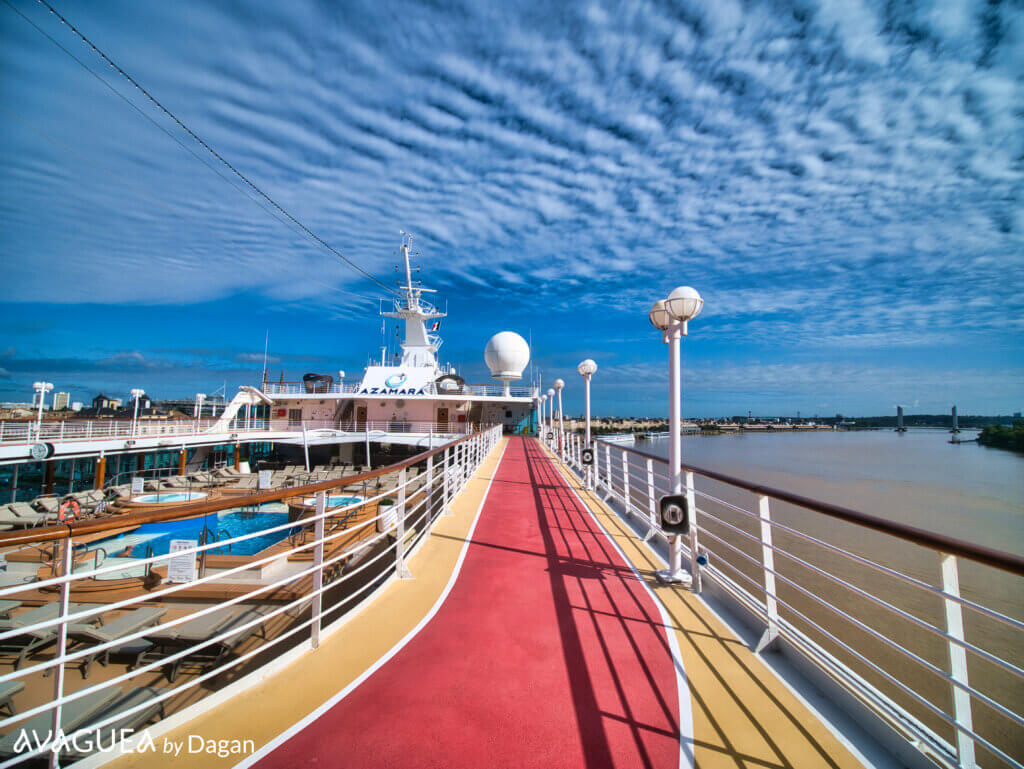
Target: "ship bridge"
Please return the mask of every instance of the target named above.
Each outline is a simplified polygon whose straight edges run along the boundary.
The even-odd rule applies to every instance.
[[[1008,595],[1018,595],[1024,560],[701,468],[686,467],[685,504],[667,498],[670,469],[662,459],[606,441],[585,446],[580,436],[551,430],[546,440],[504,436],[497,426],[459,437],[401,462],[346,479],[16,532],[0,533],[9,579],[0,589],[0,607],[11,617],[0,626],[0,648],[16,659],[0,672],[0,766],[82,762],[81,766],[305,767],[690,767],[1021,766],[1021,620],[1002,606],[982,605],[960,594],[958,570],[1006,582]],[[157,526],[219,516],[242,505],[244,520],[277,503],[290,507],[279,542],[243,548],[255,534],[235,531],[146,553],[131,576],[116,551]],[[688,584],[662,584],[655,578],[676,535],[687,542]],[[867,557],[879,537],[905,551],[894,563]],[[867,548],[841,547],[836,528],[858,531]],[[687,526],[661,512],[667,501],[687,508]]]

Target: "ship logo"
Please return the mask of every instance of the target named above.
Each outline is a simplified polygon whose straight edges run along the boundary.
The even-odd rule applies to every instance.
[[[385,382],[386,387],[391,388],[396,388],[405,383],[407,376],[405,373],[399,373],[391,376],[386,379]]]

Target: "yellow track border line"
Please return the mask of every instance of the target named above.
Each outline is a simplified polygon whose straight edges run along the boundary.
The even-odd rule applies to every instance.
[[[566,468],[553,452],[544,447],[563,477],[661,603],[682,655],[691,704],[693,723],[692,757],[696,767],[746,767],[792,769],[811,767],[842,769],[865,766],[821,718],[779,679],[776,675],[697,595],[684,588],[663,585],[656,580],[655,571],[664,567],[660,559],[597,494],[585,488],[577,476]]]
[[[440,608],[458,577],[465,554],[509,439],[502,437],[452,504],[453,515],[439,518],[431,532],[439,536],[429,536],[407,563],[414,579],[393,580],[320,643],[319,649],[305,652],[284,667],[256,681],[251,686],[156,738],[158,752],[134,753],[121,756],[105,765],[125,769],[154,766],[171,759],[158,750],[166,741],[186,745],[173,760],[177,767],[246,767],[258,761],[339,702],[410,641]],[[251,756],[223,756],[207,752],[188,753],[188,739],[193,735],[208,740],[253,740],[257,749]]]

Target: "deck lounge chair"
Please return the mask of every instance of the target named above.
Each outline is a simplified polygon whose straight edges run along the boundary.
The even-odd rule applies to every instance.
[[[44,524],[53,520],[54,516],[36,511],[27,503],[15,502],[0,509],[0,523],[9,525],[13,528],[20,528]]]
[[[188,479],[182,476],[171,476],[163,479],[163,483],[164,487],[174,489],[183,489],[188,487],[191,485]]]
[[[10,612],[22,605],[20,601],[7,599],[0,599],[0,618],[7,619],[9,618]]]
[[[36,578],[35,574],[27,574],[13,573],[9,572],[0,572],[0,587],[9,587],[20,584],[25,584],[33,582]]]
[[[82,645],[108,643],[156,624],[166,612],[165,607],[141,607],[100,627],[87,624],[71,624],[68,628],[68,639]],[[111,654],[119,653],[119,647],[114,646],[98,653],[82,658],[81,670],[83,678],[88,678],[93,660],[97,660],[104,666],[108,664]],[[138,644],[137,640],[128,644]]]
[[[240,626],[264,616],[262,611],[254,609],[244,610],[228,608],[195,619],[177,626],[159,629],[144,637],[152,646],[139,654],[135,663],[136,667],[150,661],[198,644],[233,628]],[[181,667],[187,663],[216,667],[241,643],[257,633],[264,637],[262,622],[215,643],[197,649],[192,653],[171,663],[167,672],[168,681],[173,683]]]
[[[61,730],[69,735],[92,723],[96,723],[152,699],[161,693],[161,689],[150,687],[140,687],[123,694],[121,687],[109,687],[68,702],[63,706],[61,714]],[[52,729],[53,716],[51,712],[43,712],[16,727],[0,740],[0,755],[13,755],[15,746],[22,737],[23,732],[28,734],[30,742],[33,746],[46,740]],[[148,723],[157,713],[162,712],[162,703],[153,703],[151,707],[142,708],[138,711],[115,721],[102,729],[102,744],[107,745],[120,734],[119,729],[136,729]]]
[[[0,641],[0,654],[18,655],[13,668],[18,669],[30,653],[49,645],[57,639],[57,625],[41,629],[19,633]],[[60,603],[56,600],[8,620],[0,620],[0,633],[14,631],[57,617]],[[94,607],[95,605],[69,603],[69,614]]]
[[[69,733],[81,727],[99,710],[120,696],[121,691],[119,687],[110,687],[84,696],[63,705],[61,716],[61,727],[65,733]],[[37,738],[40,743],[47,739],[52,730],[54,716],[49,712],[43,712],[17,726],[0,741],[0,755],[13,755],[15,746],[22,737],[23,732],[27,734],[31,744],[35,746]]]
[[[142,686],[131,690],[123,694],[119,692],[116,698],[95,710],[89,717],[85,726],[87,730],[91,724],[97,724],[117,714],[146,703],[146,706],[126,716],[119,718],[100,728],[96,734],[91,734],[94,744],[111,745],[117,743],[125,732],[130,734],[138,731],[153,721],[156,716],[164,717],[164,701],[152,702],[157,697],[166,691],[157,687]],[[68,754],[80,759],[86,755],[75,752],[73,743]]]
[[[250,489],[254,490],[257,488],[258,476],[254,474],[252,475],[239,477],[241,478],[235,483],[225,488],[244,489]]]
[[[24,682],[20,680],[11,680],[0,685],[0,709],[6,708],[10,716],[16,715],[16,710],[13,704],[13,696],[24,689]]]
[[[32,504],[40,511],[51,514],[57,514],[59,511],[60,502],[54,497],[38,497]]]

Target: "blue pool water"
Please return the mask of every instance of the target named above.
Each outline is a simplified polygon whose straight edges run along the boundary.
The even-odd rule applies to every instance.
[[[326,501],[327,508],[346,506],[361,502],[364,499],[360,496],[340,495],[328,495]],[[316,496],[311,496],[303,499],[303,504],[312,506],[316,504]]]
[[[103,548],[109,557],[146,557],[148,548],[152,547],[152,555],[168,554],[171,540],[180,539],[199,541],[204,526],[221,540],[263,530],[288,523],[287,505],[279,503],[270,503],[261,506],[258,511],[229,510],[187,520],[144,524],[129,532],[93,543],[89,549]],[[252,555],[287,537],[297,527],[292,527],[232,544],[229,551],[227,546],[206,551],[214,554]]]
[[[132,497],[131,501],[138,503],[160,503],[181,502],[197,500],[208,496],[204,493],[200,492],[174,492],[160,491],[162,492],[150,493]]]

